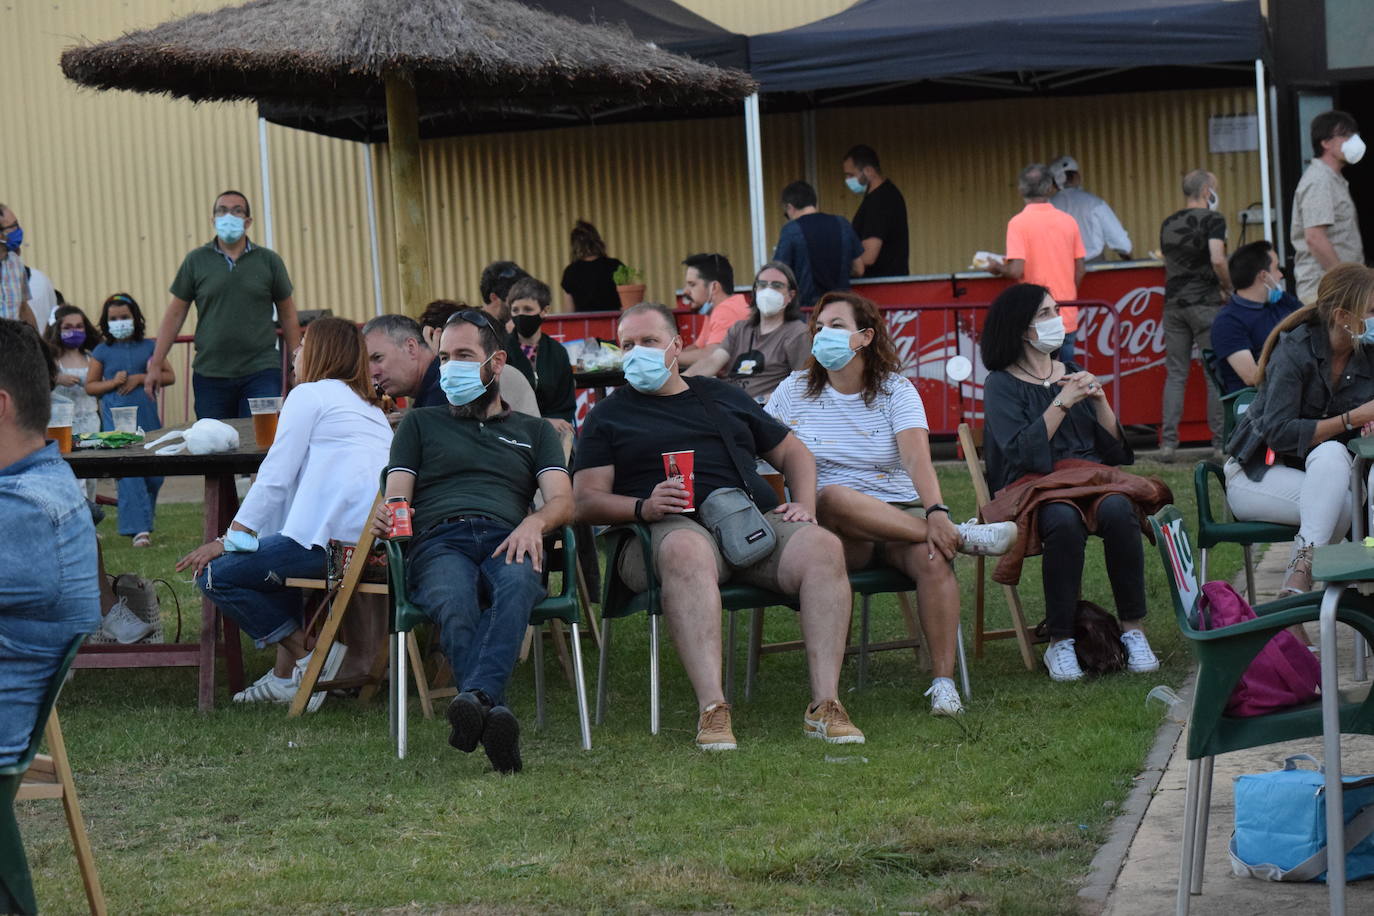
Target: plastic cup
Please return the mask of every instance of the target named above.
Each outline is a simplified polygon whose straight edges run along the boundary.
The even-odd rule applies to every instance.
[[[662,453],[666,478],[679,478],[687,489],[688,506],[683,511],[687,513],[695,512],[694,484],[694,450],[679,451]]]
[[[123,407],[111,407],[110,411],[115,431],[123,433],[138,433],[138,406],[125,406]]]
[[[248,398],[253,425],[256,444],[260,448],[269,448],[274,442],[278,419],[283,399],[280,397]]]
[[[47,430],[47,437],[58,441],[60,453],[71,453],[73,444],[72,437],[72,428],[74,405],[69,400],[51,400],[50,419]]]

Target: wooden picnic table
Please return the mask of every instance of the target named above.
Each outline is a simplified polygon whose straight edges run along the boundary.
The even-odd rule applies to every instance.
[[[224,420],[238,431],[241,445],[230,453],[161,455],[138,444],[119,449],[75,449],[64,457],[78,478],[116,478],[166,476],[200,476],[204,478],[204,541],[218,537],[232,520],[238,506],[235,476],[256,473],[267,452],[256,445],[251,418]],[[217,657],[222,650],[226,663],[228,685],[231,693],[242,689],[244,682],[239,631],[233,621],[222,617],[211,600],[203,598],[201,635],[197,643],[83,645],[72,666],[78,668],[194,667],[199,669],[198,709],[205,712],[213,708]],[[169,430],[155,430],[146,433],[145,442],[152,442]],[[223,626],[222,644],[217,635]]]

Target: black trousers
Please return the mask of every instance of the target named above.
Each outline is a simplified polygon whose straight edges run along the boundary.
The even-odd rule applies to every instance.
[[[1054,639],[1073,637],[1076,608],[1080,592],[1088,531],[1077,509],[1067,503],[1051,503],[1040,508],[1038,519],[1043,548],[1042,577],[1048,633]],[[1101,500],[1097,513],[1097,535],[1103,539],[1107,571],[1119,619],[1124,622],[1139,620],[1146,616],[1143,543],[1136,506],[1124,495],[1114,494]]]

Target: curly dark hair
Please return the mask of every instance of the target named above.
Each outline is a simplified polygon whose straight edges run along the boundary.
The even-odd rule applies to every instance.
[[[883,388],[885,379],[900,370],[901,364],[884,318],[876,303],[852,292],[834,291],[823,295],[811,313],[809,329],[813,339],[818,329],[818,318],[828,305],[835,303],[849,304],[854,316],[857,330],[873,329],[874,334],[871,343],[856,353],[856,357],[864,361],[863,384],[863,398],[865,406],[871,406]],[[828,372],[813,356],[807,363],[808,376],[805,397],[818,398],[829,381]]]

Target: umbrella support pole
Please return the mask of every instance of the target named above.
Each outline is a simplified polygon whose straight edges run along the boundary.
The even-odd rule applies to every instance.
[[[406,314],[418,317],[431,298],[430,250],[420,154],[418,106],[414,86],[399,74],[386,77],[386,96],[394,226],[403,307]]]

